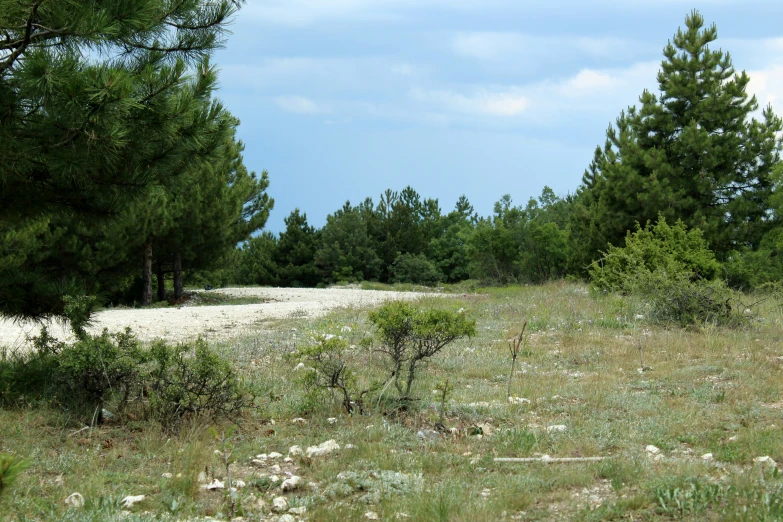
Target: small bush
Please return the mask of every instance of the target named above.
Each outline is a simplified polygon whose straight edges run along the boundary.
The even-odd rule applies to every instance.
[[[143,359],[143,353],[139,343],[129,329],[122,333],[110,334],[105,330],[100,336],[91,336],[84,333],[82,339],[73,344],[67,346],[58,354],[55,382],[59,384],[67,395],[63,394],[72,404],[83,404],[97,412],[97,420],[100,424],[103,419],[103,407],[111,398],[119,398],[121,403],[120,407],[124,407],[134,388],[140,385],[139,366]]]
[[[625,248],[611,246],[602,258],[592,263],[589,272],[594,289],[601,291],[617,291],[641,300],[649,318],[655,321],[667,323],[674,322],[684,325],[705,322],[735,326],[745,322],[746,318],[734,308],[733,303],[741,304],[723,281],[716,279],[722,269],[697,228],[690,230],[680,221],[670,227],[662,216],[657,224],[647,226],[627,235]]]
[[[151,413],[165,424],[175,424],[185,416],[234,417],[251,404],[253,398],[247,393],[228,360],[221,357],[201,339],[192,344],[184,344],[173,346],[160,342],[153,345],[149,353],[153,366],[146,379]]]
[[[627,292],[637,275],[659,271],[670,274],[682,273],[688,275],[689,280],[713,280],[720,274],[721,266],[703,238],[702,232],[698,229],[689,230],[681,220],[673,226],[668,225],[662,215],[654,226],[649,221],[643,230],[637,223],[637,229],[635,233],[628,232],[625,247],[609,246],[608,250],[599,260],[593,261],[589,269],[590,280],[597,290]]]
[[[692,275],[688,273],[670,273],[664,270],[657,270],[653,272],[640,271],[634,280],[625,285],[627,291],[644,301],[648,317],[654,321],[666,323],[675,322],[682,326],[698,323],[709,323],[738,326],[748,320],[742,314],[742,310],[736,310],[732,303],[740,303],[735,298],[735,294],[721,281],[692,280]]]
[[[353,414],[354,404],[352,395],[355,382],[355,375],[348,367],[346,360],[346,353],[348,349],[348,345],[346,341],[340,338],[332,336],[322,336],[314,343],[299,350],[297,355],[304,358],[313,368],[306,374],[305,381],[309,388],[315,390],[336,390],[341,394],[342,405],[348,414]]]
[[[421,254],[415,255],[408,253],[397,256],[391,268],[392,276],[392,283],[408,283],[419,284],[427,286],[435,286],[443,280],[443,274],[425,255]]]
[[[369,314],[369,319],[376,327],[381,344],[377,351],[387,356],[391,364],[390,375],[402,399],[410,398],[411,388],[416,376],[416,371],[420,364],[433,357],[449,344],[458,339],[475,335],[476,323],[461,312],[439,309],[419,309],[408,303],[398,301],[385,304],[375,311]]]
[[[82,339],[70,344],[54,340],[44,328],[40,337],[34,339],[32,351],[18,353],[0,352],[0,402],[5,405],[26,405],[34,403],[46,403],[68,410],[89,414],[91,419],[101,423],[105,404],[121,410],[128,406],[131,399],[147,396],[145,401],[138,401],[135,405],[144,414],[158,419],[166,425],[174,425],[185,416],[233,417],[253,401],[227,359],[220,356],[203,341],[173,346],[161,342],[147,349],[128,331],[111,335],[105,331],[99,337],[86,334]]]

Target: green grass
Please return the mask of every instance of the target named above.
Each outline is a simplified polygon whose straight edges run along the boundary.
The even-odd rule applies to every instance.
[[[418,399],[412,412],[381,414],[374,406],[391,404],[393,386],[371,404],[371,415],[347,417],[332,396],[307,394],[290,353],[315,334],[343,335],[354,346],[373,332],[363,309],[341,309],[319,319],[284,319],[249,337],[217,343],[259,395],[258,409],[247,413],[232,437],[232,475],[248,483],[239,493],[237,514],[274,520],[269,511],[272,498],[282,493],[267,477],[271,471],[250,465],[254,455],[276,451],[285,455],[295,443],[303,448],[331,439],[357,448],[310,460],[299,458],[287,470],[303,477],[302,488],[286,495],[290,506],[306,506],[308,520],[364,520],[369,510],[387,521],[406,514],[412,520],[783,520],[783,478],[772,469],[754,464],[753,458],[768,455],[783,463],[783,417],[781,408],[783,313],[773,302],[764,303],[753,326],[737,330],[706,326],[684,330],[646,324],[621,297],[591,295],[583,285],[561,282],[538,287],[480,288],[479,293],[459,292],[445,300],[436,296],[420,301],[422,306],[459,306],[478,320],[478,336],[453,343],[434,359],[414,385]],[[124,520],[184,519],[230,514],[225,494],[200,490],[197,478],[202,470],[221,478],[226,473],[214,451],[220,448],[207,426],[195,421],[172,434],[145,420],[106,425],[71,436],[82,424],[56,410],[23,406],[0,411],[0,452],[24,458],[31,465],[0,498],[0,514],[11,520],[120,520],[120,500],[127,495],[147,495]],[[510,362],[506,339],[517,333],[527,319],[529,336],[512,383],[511,394],[532,400],[530,405],[508,405],[505,395]],[[424,442],[416,432],[433,428],[439,417],[435,385],[446,377],[456,385],[446,405],[446,425],[460,434]],[[383,361],[373,352],[356,348],[350,357],[361,387],[386,380]],[[494,463],[493,458],[544,455],[556,457],[608,456],[606,461],[555,465]],[[76,490],[88,501],[83,509],[69,509],[62,501]],[[660,447],[664,458],[654,461],[644,449],[648,444]],[[638,340],[642,339],[644,364],[653,370],[639,372]],[[482,438],[465,434],[476,424],[485,428]],[[342,484],[339,473],[350,471],[353,483]],[[568,427],[564,433],[546,431],[557,423]],[[307,424],[290,422],[300,416]],[[714,461],[700,459],[712,452]]]

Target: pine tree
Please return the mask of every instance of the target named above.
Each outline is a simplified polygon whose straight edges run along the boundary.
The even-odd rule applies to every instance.
[[[703,17],[694,11],[685,20],[685,29],[679,31],[664,49],[664,59],[657,79],[661,94],[644,91],[640,98],[641,108],[631,107],[620,115],[615,126],[608,129],[605,147],[596,150],[595,158],[583,180],[593,225],[598,228],[603,241],[618,245],[637,222],[655,221],[660,214],[672,222],[681,219],[690,228],[700,228],[713,250],[721,256],[740,246],[756,247],[770,225],[769,200],[772,190],[771,171],[779,160],[780,144],[775,135],[781,130],[781,120],[767,107],[763,112],[761,121],[751,117],[758,107],[756,99],[746,93],[749,77],[744,73],[735,73],[729,53],[711,47],[717,36],[716,26],[705,27]]]
[[[73,249],[76,257],[95,252],[81,244],[80,235],[93,236],[135,202],[148,197],[149,188],[181,173],[185,165],[197,158],[210,156],[231,125],[221,105],[209,102],[217,75],[205,59],[223,42],[228,21],[240,3],[214,0],[129,0],[121,2],[74,0],[69,2],[0,0],[0,158],[0,314],[37,317],[62,311],[62,293],[92,291],[93,281],[79,279],[56,249],[63,244]],[[96,273],[101,262],[97,256],[84,271]]]

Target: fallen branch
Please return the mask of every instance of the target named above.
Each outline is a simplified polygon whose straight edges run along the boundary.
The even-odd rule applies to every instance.
[[[526,463],[534,462],[549,463],[563,463],[586,462],[603,461],[612,457],[583,457],[561,458],[555,458],[545,455],[541,457],[527,458],[494,458],[494,462]]]

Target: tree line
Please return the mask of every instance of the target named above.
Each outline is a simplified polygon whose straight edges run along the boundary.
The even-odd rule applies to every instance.
[[[442,212],[436,199],[423,199],[412,187],[383,193],[376,204],[370,197],[355,207],[348,203],[328,217],[325,226],[318,230],[308,224],[306,215],[295,209],[285,220],[286,228],[277,237],[267,232],[242,244],[221,279],[235,283],[304,286],[363,280],[427,284],[452,283],[471,278],[500,284],[512,282],[537,283],[568,276],[584,277],[590,264],[612,245],[621,247],[628,233],[663,218],[671,223],[681,220],[686,227],[699,230],[723,267],[722,277],[735,287],[750,288],[783,278],[783,266],[777,255],[783,245],[782,210],[781,120],[768,106],[760,111],[756,98],[747,94],[749,76],[735,71],[729,53],[714,47],[718,30],[694,10],[663,51],[664,58],[657,79],[657,92],[645,90],[639,98],[639,107],[628,107],[607,130],[604,144],[598,147],[578,189],[562,198],[546,187],[540,196],[516,207],[508,194],[495,203],[493,215],[479,218],[464,195],[449,213]]]

